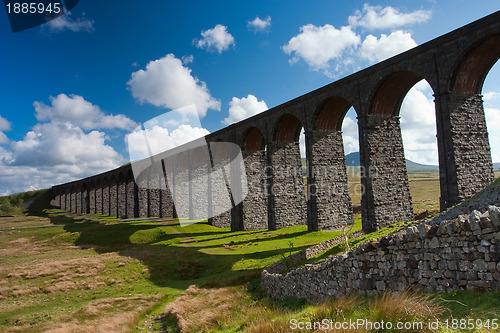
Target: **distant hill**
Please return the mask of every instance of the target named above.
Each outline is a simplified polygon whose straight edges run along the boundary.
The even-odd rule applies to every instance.
[[[438,171],[439,167],[438,166],[430,165],[425,165],[417,163],[414,162],[407,159],[406,160],[406,164],[408,173],[409,172],[415,172],[434,171]],[[360,153],[358,152],[354,152],[347,155],[346,156],[346,165],[349,166],[360,166]]]
[[[493,163],[493,168],[496,170],[500,169],[500,163]]]

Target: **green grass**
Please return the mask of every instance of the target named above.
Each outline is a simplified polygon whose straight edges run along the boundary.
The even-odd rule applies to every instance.
[[[290,319],[307,320],[339,316],[339,305],[345,318],[386,318],[379,297],[364,297],[329,301],[319,305],[310,305],[301,300],[288,299],[283,301],[271,300],[260,288],[260,275],[262,268],[282,258],[283,253],[296,252],[323,241],[339,236],[341,232],[307,232],[307,226],[297,226],[274,231],[250,231],[232,232],[228,229],[219,229],[202,222],[182,227],[178,220],[168,219],[133,221],[121,221],[104,215],[88,215],[84,218],[74,218],[60,210],[49,210],[44,217],[20,217],[0,218],[0,271],[0,331],[41,332],[51,328],[79,331],[92,328],[123,325],[138,332],[137,326],[144,327],[145,322],[163,313],[164,306],[176,299],[171,308],[183,314],[178,316],[169,315],[164,323],[153,323],[156,327],[165,326],[172,332],[178,331],[179,317],[193,324],[193,331],[220,332],[255,332],[288,331]],[[460,292],[448,295],[433,295],[433,300],[425,304],[442,308],[443,314],[438,318],[491,318],[500,316],[499,293]],[[406,225],[399,223],[349,241],[351,248],[373,238],[382,237]],[[307,261],[318,262],[345,250],[342,244]],[[407,295],[392,304],[414,301],[414,295]],[[361,219],[356,219],[352,232],[361,229]],[[402,314],[389,314],[393,320]]]

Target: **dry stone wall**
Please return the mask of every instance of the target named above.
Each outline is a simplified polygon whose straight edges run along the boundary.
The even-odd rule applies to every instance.
[[[273,297],[280,299],[288,296],[307,299],[312,302],[321,300],[329,296],[336,297],[343,295],[360,293],[373,294],[388,291],[397,291],[409,288],[416,290],[447,292],[475,289],[500,289],[500,198],[497,184],[494,190],[489,189],[482,194],[483,200],[460,206],[427,223],[423,223],[405,229],[393,235],[362,244],[352,251],[313,265],[307,265],[283,275],[274,266],[262,272],[262,288]],[[460,214],[470,206],[479,208],[489,205],[485,211],[474,210],[468,215]],[[457,217],[446,220],[446,214]]]

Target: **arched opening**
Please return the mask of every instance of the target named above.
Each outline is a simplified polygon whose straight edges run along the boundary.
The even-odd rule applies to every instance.
[[[483,100],[489,139],[492,159],[494,172],[495,172],[495,178],[500,178],[500,78],[500,64],[497,62],[488,73],[485,79],[482,89]]]
[[[436,135],[436,113],[435,104],[433,98],[434,93],[432,88],[424,78],[417,83],[405,94],[399,111],[406,166],[407,170],[414,213],[418,219],[424,218],[437,213],[440,211],[440,184],[438,152],[438,147]]]
[[[313,130],[308,139],[308,149],[312,150],[308,154],[308,179],[310,183],[309,190],[309,222],[314,230],[323,229],[340,229],[353,223],[352,190],[359,190],[353,185],[359,182],[359,158],[349,156],[353,165],[347,166],[344,144],[352,145],[351,139],[344,142],[345,134],[342,130],[345,124],[353,125],[350,131],[354,130],[353,139],[357,140],[357,129],[354,121],[350,118],[346,119],[346,115],[350,109],[355,114],[350,102],[344,98],[336,96],[324,100],[319,106],[314,114],[313,123]],[[359,150],[356,146],[351,153],[355,156]]]
[[[297,225],[302,225],[306,223],[306,202],[304,178],[299,140],[299,136],[303,126],[300,120],[292,114],[285,114],[278,119],[275,124],[272,136],[273,139],[268,148],[269,152],[272,177],[269,178],[269,191],[270,195],[269,216],[269,229],[275,229]]]

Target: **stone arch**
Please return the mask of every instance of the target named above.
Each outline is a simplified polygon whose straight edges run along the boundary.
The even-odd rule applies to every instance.
[[[256,127],[250,127],[250,128],[246,130],[244,135],[243,137],[243,141],[241,145],[243,151],[254,151],[265,150],[265,138],[261,131],[261,130]]]
[[[268,151],[271,168],[269,180],[269,190],[270,196],[268,205],[269,216],[268,229],[278,229],[286,227],[305,224],[306,222],[306,201],[301,157],[300,153],[299,140],[300,133],[303,127],[302,122],[295,116],[291,114],[283,114],[276,122],[272,135],[273,141],[269,144]]]
[[[313,130],[331,130],[342,131],[342,123],[345,116],[348,111],[352,105],[348,100],[342,97],[334,96],[336,97],[331,97],[324,100],[315,111],[313,125]]]
[[[301,130],[303,126],[301,122],[298,118],[291,114],[285,114],[279,118],[276,122],[273,133],[274,133],[273,138],[273,142],[291,142],[298,141]]]
[[[473,93],[480,94],[485,78],[490,70],[500,57],[500,34],[495,34],[477,42],[465,50],[456,65],[451,78],[449,89],[454,92],[461,93]]]
[[[350,196],[342,133],[342,123],[352,104],[343,97],[334,96],[325,99],[318,106],[313,115],[312,130],[306,132],[307,188],[307,214],[308,229],[312,231],[318,230],[339,229],[353,223],[353,217],[352,202]]]
[[[399,114],[400,108],[404,98],[410,89],[418,82],[424,78],[421,75],[410,71],[401,71],[390,74],[380,82],[374,90],[374,94],[372,96],[371,106],[369,108],[369,112],[373,115],[398,116]]]

